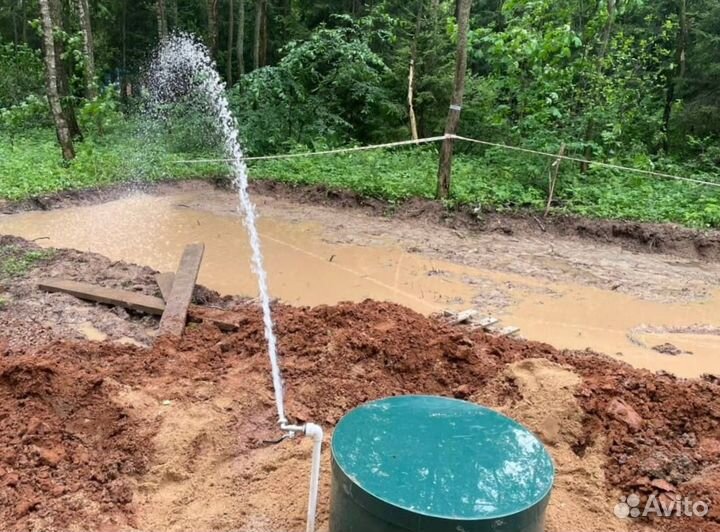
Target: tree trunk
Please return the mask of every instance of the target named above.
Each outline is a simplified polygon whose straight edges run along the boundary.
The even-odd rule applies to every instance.
[[[47,95],[56,128],[57,135],[62,151],[63,159],[68,160],[74,159],[75,155],[71,132],[64,113],[58,88],[58,82],[54,33],[54,26],[49,3],[50,0],[39,0],[43,33],[43,42],[46,76],[46,83]]]
[[[261,66],[266,66],[268,63],[267,52],[268,54],[268,0],[263,0],[263,12],[261,32],[261,38],[260,61]]]
[[[421,1],[418,6],[418,10],[416,20],[415,31],[411,48],[408,78],[408,91],[407,98],[411,137],[414,141],[418,139],[418,133],[416,116],[414,108],[414,89],[415,67],[417,56],[417,44],[419,33],[421,28],[422,12],[423,5]]]
[[[607,7],[608,19],[604,29],[603,37],[602,46],[600,54],[601,58],[605,58],[609,44],[610,39],[616,16],[616,0],[608,0]]]
[[[208,46],[213,57],[217,58],[218,44],[218,0],[207,0],[208,12]]]
[[[121,97],[125,102],[130,95],[129,86],[127,78],[127,6],[128,0],[122,0],[122,10],[121,33],[121,63],[122,67],[121,82]]]
[[[608,0],[607,5],[607,21],[603,30],[603,35],[600,48],[596,62],[598,73],[604,68],[603,61],[607,53],[615,22],[617,10],[617,0]],[[590,163],[593,153],[590,143],[595,135],[596,125],[594,120],[591,118],[586,127],[584,134],[584,138],[585,146],[583,150],[583,157],[585,161],[579,163],[581,173],[587,173],[590,168]]]
[[[170,29],[173,30],[177,29],[179,16],[178,13],[178,0],[170,0],[170,18],[171,24]]]
[[[13,30],[13,42],[16,47],[19,43],[19,39],[18,16],[17,11],[14,7],[10,9],[11,13],[11,17]],[[19,23],[23,24],[25,23],[24,19]]]
[[[20,18],[21,32],[20,30],[21,38],[21,42],[27,44],[28,40],[27,31],[29,24],[27,13],[27,0],[19,0],[20,12]]]
[[[88,99],[94,99],[97,95],[96,74],[95,70],[94,47],[92,28],[88,0],[77,0],[77,5],[83,39],[83,43],[85,58],[84,66],[86,89],[86,95]]]
[[[64,43],[59,39],[54,41],[55,62],[56,84],[62,110],[72,138],[77,138],[82,139],[82,134],[76,116],[71,94],[69,78],[64,58],[65,52]],[[48,7],[50,12],[51,21],[54,23],[56,28],[63,29],[63,19],[62,4],[60,0],[47,0]]]
[[[229,0],[229,14],[228,21],[229,25],[228,30],[227,53],[226,66],[226,78],[228,87],[232,87],[233,75],[233,59],[234,37],[233,33],[234,31],[234,4],[233,0]]]
[[[156,5],[157,18],[158,26],[158,36],[161,41],[167,39],[168,32],[166,6],[165,0],[157,0]]]
[[[255,28],[253,54],[253,65],[254,69],[260,68],[260,67],[265,65],[265,59],[266,53],[265,48],[267,43],[267,39],[266,35],[267,31],[267,25],[266,21],[267,15],[267,0],[256,0],[255,23]]]
[[[676,69],[668,72],[667,77],[666,96],[663,117],[663,150],[667,155],[670,151],[669,134],[670,122],[672,115],[672,108],[674,103],[676,87],[679,81],[685,77],[687,66],[687,60],[686,56],[687,52],[688,37],[687,12],[687,0],[678,0],[679,24],[675,58],[676,64]]]
[[[238,0],[238,11],[237,34],[236,52],[237,56],[238,70],[240,78],[244,75],[244,55],[245,23],[245,4],[244,0]]]
[[[472,0],[458,0],[458,40],[456,54],[456,65],[454,79],[454,87],[445,130],[446,135],[455,135],[459,125],[464,93],[465,77],[467,66],[467,45],[469,25],[469,18]],[[453,139],[445,138],[441,146],[438,174],[437,197],[444,200],[450,196],[451,186],[451,169],[453,154]]]
[[[413,102],[414,75],[415,65],[415,57],[413,56],[410,60],[409,66],[408,83],[408,92],[407,96],[411,138],[414,140],[418,140],[417,122]]]

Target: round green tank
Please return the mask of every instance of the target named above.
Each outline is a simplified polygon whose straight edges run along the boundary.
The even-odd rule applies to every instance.
[[[541,442],[522,425],[492,410],[464,401],[432,396],[400,396],[373,401],[351,411],[340,420],[334,432],[332,442],[332,479],[330,532],[543,532],[545,510],[549,499],[554,477],[553,462]]]

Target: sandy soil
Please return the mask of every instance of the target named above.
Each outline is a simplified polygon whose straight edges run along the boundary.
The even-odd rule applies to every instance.
[[[153,339],[156,320],[135,315],[119,316],[111,308],[86,304],[67,296],[48,296],[33,288],[34,280],[49,273],[156,294],[150,270],[78,252],[57,251],[22,277],[2,280],[4,292],[12,296],[0,312],[0,520],[6,530],[240,530],[253,531],[302,530],[309,463],[308,441],[266,443],[276,438],[273,398],[259,310],[250,302],[222,298],[207,290],[199,290],[196,301],[236,310],[241,329],[226,334],[209,325],[192,324],[181,341]],[[625,530],[720,531],[720,386],[717,379],[679,379],[667,374],[654,374],[588,351],[558,351],[549,345],[489,335],[427,317],[396,304],[369,301],[312,307],[274,306],[287,391],[287,410],[298,421],[311,420],[324,424],[330,438],[334,424],[349,409],[365,401],[392,394],[425,393],[456,396],[501,409],[533,429],[547,445],[557,465],[557,482],[548,514],[548,532]],[[675,493],[709,503],[712,512],[704,518],[672,518],[649,521],[618,521],[612,511],[620,496],[634,493],[667,497]],[[109,337],[101,343],[77,339],[78,312]],[[326,450],[320,513],[320,527],[328,525],[328,458]],[[33,245],[5,238],[3,243],[29,250]],[[150,347],[117,342],[127,336]]]

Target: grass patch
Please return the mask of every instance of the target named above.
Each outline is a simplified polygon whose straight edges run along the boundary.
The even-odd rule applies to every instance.
[[[623,219],[654,222],[673,222],[696,228],[720,227],[720,195],[717,188],[596,168],[582,175],[576,167],[566,164],[561,171],[555,193],[553,212],[609,219]],[[258,179],[274,179],[292,184],[306,185],[322,184],[332,187],[349,189],[366,196],[397,202],[413,197],[432,199],[436,191],[437,151],[434,147],[352,153],[348,155],[326,156],[255,162],[251,167],[251,175]],[[544,209],[547,202],[549,162],[541,157],[511,154],[491,150],[481,154],[457,154],[453,163],[452,204],[485,207],[501,210],[529,209],[539,211]],[[720,176],[703,174],[695,177],[720,183]]]
[[[54,254],[54,250],[27,250],[15,245],[0,246],[0,278],[9,278],[22,276],[42,261],[50,259]]]
[[[19,200],[60,191],[89,188],[127,182],[153,182],[161,180],[199,178],[222,174],[228,172],[223,164],[188,165],[174,163],[179,160],[201,156],[207,154],[170,153],[160,139],[153,135],[139,135],[132,124],[127,124],[100,138],[87,137],[83,142],[76,143],[77,158],[68,163],[62,160],[53,130],[36,130],[24,136],[11,139],[0,136],[0,199]]]
[[[206,142],[194,142],[202,136],[202,130],[151,131],[126,120],[103,138],[89,138],[77,146],[77,158],[69,163],[62,162],[53,130],[37,130],[8,142],[0,136],[0,198],[16,200],[69,189],[82,189],[119,183],[215,177],[229,174],[225,163],[177,164],[180,160],[216,157]],[[720,195],[716,188],[594,167],[587,173],[581,174],[576,164],[563,163],[555,195],[554,212],[610,219],[623,219],[654,222],[673,222],[696,228],[720,228]],[[298,185],[321,184],[333,188],[349,189],[365,196],[396,202],[415,197],[431,199],[435,194],[438,153],[436,145],[361,152],[339,155],[258,161],[251,164],[251,178],[270,179]],[[540,211],[545,208],[548,186],[549,159],[492,149],[483,152],[463,153],[464,145],[458,144],[459,152],[454,159],[452,197],[449,204],[504,210],[525,209]],[[675,165],[670,161],[651,162],[643,160],[630,165],[720,182],[720,176],[693,171],[693,167]]]

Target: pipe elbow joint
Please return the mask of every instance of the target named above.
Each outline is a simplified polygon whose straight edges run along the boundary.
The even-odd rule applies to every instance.
[[[312,438],[314,442],[322,442],[324,434],[323,429],[319,425],[312,423],[306,423],[304,427],[304,434],[307,436]]]

